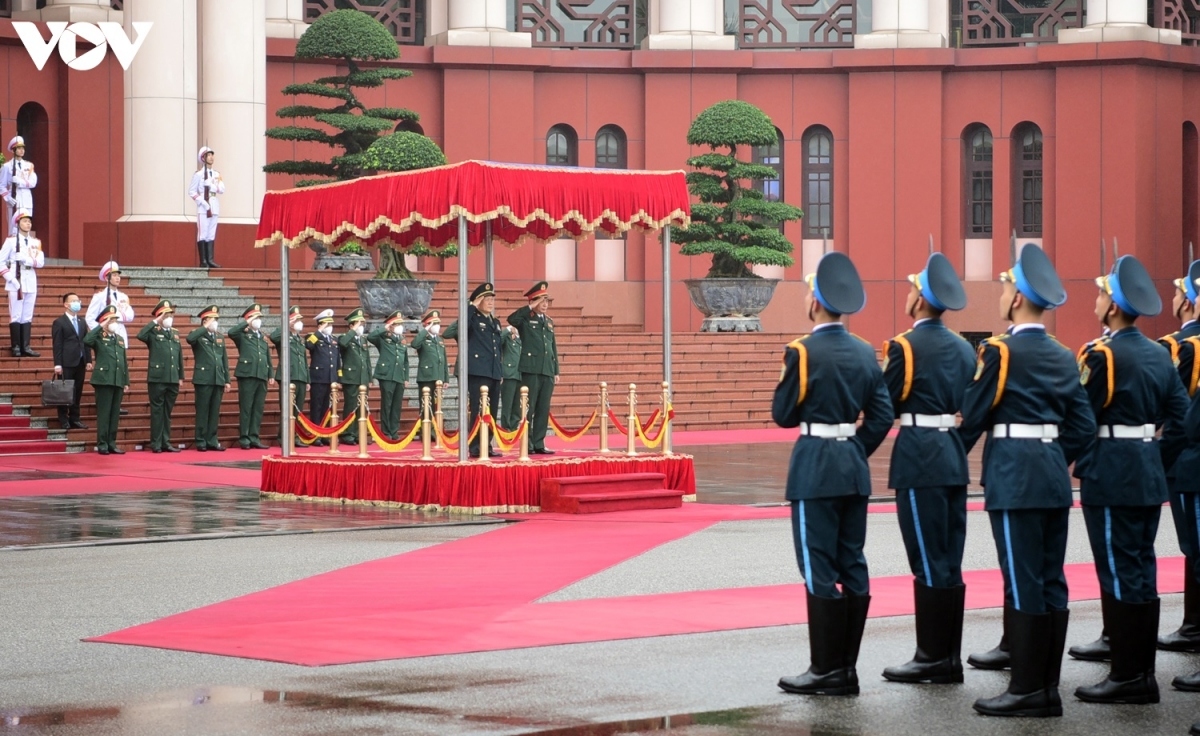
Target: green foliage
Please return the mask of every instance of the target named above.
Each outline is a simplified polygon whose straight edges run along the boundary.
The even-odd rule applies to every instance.
[[[419,115],[412,111],[406,109],[385,107],[386,108],[373,108],[366,110],[366,114],[373,117],[386,119],[392,121],[397,121],[402,120],[416,122],[419,120]]]
[[[768,201],[754,185],[777,176],[773,168],[744,161],[737,157],[737,146],[762,146],[777,143],[777,133],[771,120],[755,106],[736,100],[720,102],[701,112],[689,127],[688,144],[707,146],[710,151],[690,158],[686,162],[695,170],[687,174],[689,192],[701,201],[692,207],[691,224],[687,229],[672,229],[672,241],[681,245],[680,252],[685,255],[712,255],[712,264],[707,277],[754,277],[749,265],[791,266],[793,246],[779,229],[779,223],[801,219],[803,213],[799,208],[779,202]]]
[[[374,18],[360,11],[349,9],[343,9],[324,14],[313,22],[298,41],[296,49],[296,59],[349,59],[373,61],[398,59],[400,55],[396,41],[390,32]]]
[[[351,240],[344,243],[333,252],[337,255],[364,255],[368,254],[360,242]]]
[[[414,132],[401,131],[387,135],[375,141],[360,159],[364,168],[382,171],[407,171],[445,165],[447,162],[444,154],[437,144],[427,137]]]

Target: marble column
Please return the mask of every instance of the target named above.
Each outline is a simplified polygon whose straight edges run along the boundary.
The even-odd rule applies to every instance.
[[[507,0],[431,0],[427,7],[428,26],[425,45],[512,47],[532,47],[530,34],[511,31],[508,25]]]
[[[719,0],[658,0],[649,4],[652,19],[650,33],[643,42],[643,48],[658,50],[732,50],[736,48],[736,36],[724,34],[724,4]]]
[[[14,4],[12,16],[13,20],[84,22],[122,22],[122,11],[112,10],[111,0],[47,0],[43,9],[36,9],[36,2]]]
[[[947,46],[947,35],[931,29],[931,21],[941,21],[939,8],[931,8],[931,0],[874,0],[872,7],[872,32],[855,36],[855,48],[939,48]],[[945,0],[940,0],[941,4],[945,4]]]
[[[195,205],[187,195],[187,189],[195,169],[197,144],[197,0],[125,0],[124,27],[127,34],[133,34],[132,22],[153,22],[153,28],[124,76],[124,140],[125,172],[124,195],[125,214],[121,221],[194,221]]]
[[[266,0],[199,0],[200,58],[199,129],[195,144],[191,148],[193,171],[198,165],[195,154],[200,145],[208,145],[216,151],[215,167],[221,174],[227,190],[221,199],[221,221],[227,223],[257,223],[267,180],[262,168],[266,161]]]
[[[304,15],[304,0],[266,0],[266,37],[281,38],[299,38],[308,27]]]
[[[1093,43],[1107,41],[1147,41],[1179,46],[1182,42],[1181,31],[1153,28],[1148,23],[1148,7],[1145,0],[1087,0],[1087,25],[1082,28],[1063,29],[1058,32],[1058,43]]]

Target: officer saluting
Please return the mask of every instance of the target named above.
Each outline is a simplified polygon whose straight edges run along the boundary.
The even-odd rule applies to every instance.
[[[114,328],[121,323],[117,307],[109,305],[98,316],[98,325],[90,330],[84,338],[84,343],[93,349],[95,356],[94,362],[95,368],[91,378],[97,405],[97,452],[102,455],[126,453],[117,447],[116,440],[122,399],[129,382],[129,378],[124,341]]]
[[[238,384],[239,424],[239,445],[242,450],[266,449],[270,446],[261,442],[260,429],[265,403],[267,388],[275,385],[274,373],[269,346],[265,335],[261,333],[262,319],[261,305],[254,304],[243,312],[241,319],[227,334],[238,348],[238,358],[235,374]]]
[[[974,379],[965,394],[961,432],[967,450],[987,431],[982,482],[1005,587],[1004,629],[1011,648],[1011,678],[1007,693],[976,701],[974,708],[985,715],[1047,717],[1063,714],[1058,685],[1068,620],[1066,578],[1063,570],[1072,493],[1068,467],[1095,439],[1096,426],[1072,353],[1047,334],[1042,320],[1045,311],[1063,305],[1067,296],[1052,264],[1038,246],[1026,243],[1012,269],[1002,274],[1001,316],[1014,324],[1008,335],[990,338],[981,345]]]
[[[524,294],[530,304],[513,312],[508,318],[508,323],[518,329],[522,340],[524,353],[519,365],[522,375],[522,385],[528,387],[529,435],[530,452],[534,454],[553,455],[554,451],[547,449],[545,444],[552,394],[559,380],[559,366],[553,320],[546,314],[553,300],[548,293],[548,283],[543,281],[536,284]]]
[[[772,419],[782,427],[800,427],[800,436],[793,449],[788,473],[786,497],[791,503],[793,535],[798,565],[806,584],[811,666],[803,675],[781,678],[779,688],[794,694],[847,695],[859,693],[856,663],[870,600],[868,568],[863,554],[870,483],[867,457],[877,449],[894,423],[887,389],[872,347],[846,330],[841,315],[857,313],[865,304],[865,292],[853,263],[843,253],[831,252],[822,256],[815,274],[807,276],[810,292],[806,299],[809,318],[816,323],[810,336],[793,341],[785,350],[783,368],[772,404]],[[861,413],[864,422],[855,427]]]
[[[186,340],[191,345],[194,357],[192,382],[195,388],[196,426],[195,437],[197,451],[224,451],[225,447],[219,443],[218,436],[221,403],[225,392],[230,389],[227,354],[225,340],[219,329],[219,310],[215,304],[202,309],[198,316],[202,325],[187,335]]]
[[[1091,646],[1111,651],[1112,665],[1109,677],[1094,686],[1077,688],[1075,695],[1088,703],[1157,703],[1160,695],[1154,675],[1159,613],[1155,544],[1162,503],[1168,499],[1165,468],[1173,463],[1184,443],[1183,422],[1189,403],[1168,352],[1142,334],[1134,323],[1139,316],[1156,316],[1163,304],[1148,273],[1137,259],[1128,255],[1117,259],[1110,274],[1097,278],[1096,314],[1109,334],[1084,346],[1079,361],[1082,380],[1099,427],[1098,440],[1077,462],[1074,473],[1081,481],[1081,502],[1100,584],[1103,619],[1108,638]],[[1154,439],[1159,425],[1163,430],[1161,442]]]
[[[375,345],[380,354],[373,374],[380,387],[380,408],[381,428],[386,438],[397,442],[400,438],[401,412],[405,385],[409,375],[408,349],[403,341],[403,314],[398,310],[391,314],[383,325],[373,330],[366,337],[367,341]]]
[[[309,379],[309,371],[302,334],[304,327],[300,306],[293,306],[289,309],[288,320],[289,372],[290,383],[295,389],[295,400],[293,406],[293,416],[302,413]],[[283,326],[279,326],[270,335],[270,339],[279,354],[283,346]],[[281,434],[286,431],[287,425],[281,421]]]
[[[1158,648],[1167,651],[1200,652],[1200,539],[1197,532],[1200,521],[1200,443],[1188,441],[1174,465],[1169,467],[1167,474],[1170,506],[1180,548],[1184,555],[1184,611],[1182,624],[1177,631],[1159,638]],[[1174,280],[1176,289],[1173,300],[1173,315],[1182,322],[1179,330],[1158,340],[1170,351],[1187,393],[1194,397],[1200,378],[1200,361],[1196,360],[1200,344],[1200,329],[1197,284],[1200,279],[1200,260],[1192,260],[1186,277]],[[1200,693],[1200,672],[1194,675],[1177,677],[1173,684],[1179,689]]]
[[[137,339],[145,343],[149,351],[148,368],[148,396],[151,414],[150,447],[154,453],[181,451],[171,441],[171,418],[183,379],[184,371],[179,332],[173,329],[174,308],[168,300],[161,300],[152,311],[152,321],[146,324],[137,335]]]
[[[493,416],[497,415],[496,409],[500,396],[500,382],[503,376],[502,360],[503,348],[503,332],[500,321],[494,316],[495,294],[492,283],[483,283],[472,292],[465,319],[470,354],[467,360],[469,403],[470,411],[469,426],[473,427],[481,412],[481,388],[486,386],[488,390],[488,410]],[[457,321],[446,328],[445,338],[457,340],[461,323]],[[480,450],[477,437],[470,444],[469,451],[470,457],[478,457]],[[489,446],[488,452],[491,457],[502,456],[502,452]]]
[[[345,409],[342,416],[349,416],[358,410],[359,402],[359,387],[370,384],[372,367],[366,341],[364,335],[364,324],[365,316],[362,309],[355,309],[346,318],[350,330],[337,338],[341,353],[341,366],[339,381],[345,389]],[[358,443],[358,422],[353,422],[341,438],[343,442]]]
[[[417,385],[419,390],[429,387],[431,396],[431,411],[437,411],[437,401],[436,382],[441,381],[444,387],[449,381],[449,377],[444,339],[440,334],[440,314],[438,310],[431,310],[424,316],[421,326],[412,340],[411,347],[417,352],[418,358]]]
[[[333,324],[335,316],[333,310],[327,309],[317,313],[316,319],[318,327],[317,332],[309,335],[304,343],[310,356],[309,371],[311,394],[309,417],[316,426],[321,426],[330,408],[331,385],[339,382],[339,373],[341,365],[341,355],[337,342],[332,336]],[[324,445],[329,443],[326,439],[319,439],[313,444]]]
[[[943,312],[965,308],[967,301],[961,282],[946,256],[932,252],[922,273],[909,276],[911,287],[906,303],[906,313],[915,320],[914,327],[884,344],[884,375],[900,429],[891,456],[889,487],[896,490],[898,519],[914,580],[917,647],[912,662],[883,670],[885,679],[908,683],[956,683],[964,681],[960,656],[965,594],[961,568],[966,534],[966,488],[969,478],[966,453],[955,424],[974,369],[974,353],[969,344],[941,321]]]

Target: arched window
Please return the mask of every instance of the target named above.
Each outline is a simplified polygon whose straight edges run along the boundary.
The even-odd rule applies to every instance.
[[[395,127],[394,132],[413,132],[422,135],[424,135],[423,127],[415,121],[409,120],[401,120]]]
[[[1012,211],[1014,227],[1019,235],[1040,238],[1043,233],[1043,137],[1039,127],[1032,123],[1022,123],[1015,127],[1011,138],[1013,195]]]
[[[833,190],[833,149],[834,143],[832,133],[824,126],[813,126],[806,131],[802,139],[803,155],[803,178],[804,186],[802,207],[804,212],[804,238],[833,238],[832,220]]]
[[[575,166],[578,161],[577,151],[578,147],[578,138],[573,128],[564,124],[559,124],[554,126],[548,131],[546,139],[546,163],[550,165]]]
[[[602,168],[623,169],[627,168],[626,137],[622,129],[614,125],[605,125],[598,131],[595,141],[595,167]]]
[[[966,238],[986,238],[992,235],[993,194],[992,190],[993,162],[993,138],[989,129],[981,124],[966,128],[963,135],[964,152],[963,181],[964,199],[966,207],[964,218],[964,233]]]
[[[776,128],[776,141],[772,144],[752,147],[752,162],[771,167],[776,173],[776,179],[766,179],[759,182],[759,188],[767,201],[783,201],[783,168],[782,164],[783,138],[782,133]]]

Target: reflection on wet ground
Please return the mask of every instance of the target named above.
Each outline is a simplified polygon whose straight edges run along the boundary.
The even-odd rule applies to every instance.
[[[45,480],[60,480],[89,477],[88,475],[83,474],[23,468],[6,468],[0,479],[0,483],[18,481]]]
[[[0,498],[0,548],[67,545],[85,543],[119,543],[142,539],[162,541],[195,538],[407,526],[454,523],[500,523],[489,517],[419,511],[383,506],[274,500],[261,497],[257,489],[213,488],[140,493]]]

